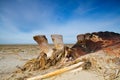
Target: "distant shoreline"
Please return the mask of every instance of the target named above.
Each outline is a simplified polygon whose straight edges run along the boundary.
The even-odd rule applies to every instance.
[[[0,44],[0,46],[5,45],[7,46],[8,45],[12,46],[17,45],[39,45],[37,44]],[[64,45],[73,45],[75,43],[67,43]],[[49,44],[52,45],[54,44]]]

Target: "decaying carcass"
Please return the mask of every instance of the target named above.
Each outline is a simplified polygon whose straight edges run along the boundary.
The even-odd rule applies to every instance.
[[[54,44],[54,48],[51,47],[48,43],[48,41],[45,35],[37,35],[32,38],[39,44],[40,51],[40,55],[35,59],[29,61],[24,65],[24,69],[21,70],[28,70],[32,71],[40,69],[45,69],[55,65],[58,63],[60,64],[58,65],[63,65],[68,61],[70,61],[75,60],[75,59],[80,57],[81,56],[91,53],[95,52],[101,49],[103,49],[109,46],[116,44],[120,42],[120,34],[112,32],[93,32],[95,33],[91,33],[81,34],[77,35],[77,40],[76,44],[75,44],[71,47],[69,47],[65,46],[63,42],[63,38],[62,35],[56,34],[51,35],[51,38]],[[30,66],[32,65],[32,67],[28,67]],[[35,64],[36,63],[38,64]],[[34,68],[35,67],[37,68]]]
[[[95,32],[97,33],[93,33],[89,34],[91,33],[81,34],[77,35],[77,41],[75,45],[74,45],[69,49],[68,50],[68,57],[71,57],[75,59],[79,57],[80,56],[90,53],[95,52],[99,50],[118,43],[120,42],[120,34],[112,32],[97,32],[99,33]]]
[[[33,37],[35,41],[39,44],[40,51],[40,55],[35,59],[33,59],[29,61],[23,66],[22,71],[27,71],[25,70],[33,71],[41,69],[45,69],[50,67],[51,66],[57,65],[58,66],[62,64],[62,66],[66,66],[67,63],[67,66],[69,62],[69,65],[71,65],[57,71],[49,74],[44,75],[44,77],[47,77],[64,72],[70,70],[79,66],[84,63],[88,62],[90,65],[89,61],[86,61],[80,62],[80,56],[81,56],[95,52],[96,52],[102,49],[105,51],[108,51],[110,45],[111,46],[119,43],[120,45],[120,34],[112,32],[93,32],[95,33],[91,33],[81,34],[77,35],[77,42],[71,47],[65,46],[63,42],[63,38],[62,35],[56,34],[51,35],[52,40],[54,44],[54,48],[51,47],[48,43],[48,41],[45,35],[37,35]],[[120,57],[120,54],[117,54],[118,57]],[[34,80],[34,78],[30,79],[27,80]],[[43,78],[43,76],[41,77],[40,75],[40,78]],[[119,53],[119,52],[120,51],[116,52]],[[77,63],[79,64],[76,64]],[[36,80],[36,77],[35,78]]]
[[[34,77],[30,78],[28,78],[28,80],[41,79],[46,78],[51,76],[56,75],[61,73],[72,69],[81,65],[82,63],[83,65],[83,62],[79,62],[80,60],[80,58],[78,57],[91,53],[96,52],[102,49],[105,51],[107,52],[105,53],[111,53],[111,51],[113,55],[116,55],[117,53],[117,57],[120,57],[120,51],[119,51],[120,49],[117,50],[118,47],[119,48],[118,46],[120,46],[120,34],[119,34],[112,32],[97,32],[99,33],[94,32],[96,33],[91,33],[81,34],[77,35],[77,40],[76,44],[74,44],[71,48],[67,47],[62,48],[60,49],[64,49],[64,58],[67,58],[69,62],[69,59],[72,65],[72,67],[70,66],[66,68],[66,67],[61,69],[47,74]],[[118,44],[117,46],[115,50],[116,50],[118,51],[115,53],[112,48],[112,47],[109,46],[115,46],[113,45]],[[84,64],[85,67],[89,65],[89,67],[92,63],[92,65],[97,63],[92,62],[91,64],[91,62],[87,62],[87,64]],[[52,39],[53,41],[56,39]],[[73,64],[75,63],[77,62],[77,64]],[[58,40],[60,39],[58,38],[57,38]],[[56,58],[55,56],[54,59]],[[118,74],[117,71],[116,73]],[[118,59],[119,61],[119,58]]]

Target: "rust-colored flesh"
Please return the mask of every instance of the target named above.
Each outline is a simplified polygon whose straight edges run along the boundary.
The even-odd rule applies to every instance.
[[[106,32],[108,31],[104,32],[97,32],[91,33],[81,34],[77,35],[77,40],[76,44],[72,46],[71,51],[67,54],[77,57],[93,52],[94,52],[109,46],[116,44],[120,42],[120,34],[112,32]]]

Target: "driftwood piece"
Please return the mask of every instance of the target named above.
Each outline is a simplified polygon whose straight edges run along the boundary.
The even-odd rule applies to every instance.
[[[53,72],[48,73],[44,75],[40,75],[26,79],[29,80],[38,80],[47,78],[58,75],[59,74],[63,73],[67,71],[69,71],[78,67],[82,65],[83,63],[84,65],[84,62],[81,62],[74,64],[70,66],[57,70]]]
[[[53,51],[51,47],[49,46],[48,41],[45,35],[37,35],[33,37],[35,41],[39,44],[40,50],[42,52],[46,53],[46,54],[49,59],[52,55]]]

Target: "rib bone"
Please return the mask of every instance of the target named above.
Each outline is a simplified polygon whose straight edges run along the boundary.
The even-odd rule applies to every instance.
[[[39,80],[47,78],[58,75],[59,74],[64,73],[64,72],[72,70],[82,65],[83,64],[85,63],[83,62],[79,62],[77,63],[72,65],[61,69],[57,70],[53,72],[48,73],[44,75],[40,75],[26,79],[29,80]]]
[[[49,46],[48,41],[45,35],[37,35],[33,37],[35,41],[39,44],[40,50],[42,52],[46,53],[48,59],[49,58],[52,56],[53,51],[51,47]]]
[[[59,49],[63,49],[64,47],[63,39],[62,35],[56,34],[52,34],[54,35],[51,35],[52,40],[56,49],[58,50]]]

